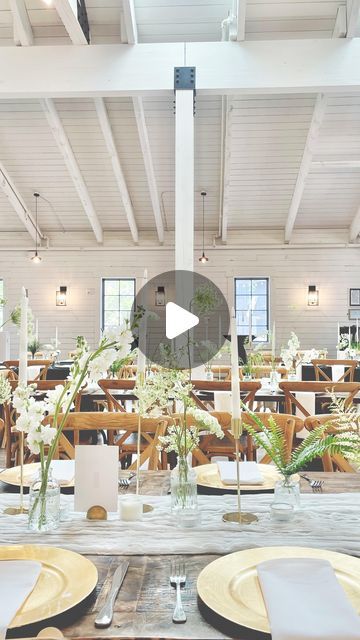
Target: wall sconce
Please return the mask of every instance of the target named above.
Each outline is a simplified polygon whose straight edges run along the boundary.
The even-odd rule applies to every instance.
[[[318,306],[319,304],[319,293],[317,289],[316,290],[316,285],[309,285],[308,288],[308,306]]]
[[[155,306],[165,306],[165,287],[163,286],[158,286],[156,291],[155,292]]]
[[[67,292],[67,287],[65,286],[60,286],[59,290],[56,291],[56,306],[66,306],[67,304],[67,298],[66,300]]]

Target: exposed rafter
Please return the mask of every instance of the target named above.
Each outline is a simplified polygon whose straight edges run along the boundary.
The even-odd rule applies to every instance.
[[[323,119],[327,102],[326,97],[322,94],[318,94],[315,105],[310,126],[307,137],[303,154],[297,179],[288,214],[285,230],[285,243],[291,242],[290,241],[301,200],[305,186],[306,180],[311,167],[312,159],[314,152],[314,148],[318,139],[320,129]]]
[[[78,165],[69,141],[58,114],[54,103],[52,99],[47,98],[41,101],[42,105],[55,140],[64,160],[84,209],[95,235],[96,239],[100,244],[103,240],[103,231],[92,202],[86,185]]]
[[[14,41],[16,45],[27,46],[33,45],[33,34],[31,25],[24,0],[9,0],[9,4],[13,19],[13,23]]]
[[[347,31],[347,9],[346,5],[341,5],[338,7],[335,24],[332,35],[332,38],[342,38],[346,37]]]
[[[123,44],[74,47],[70,45],[39,47],[3,47],[1,53],[0,82],[0,99],[55,97],[95,97],[153,95],[173,95],[173,67],[183,65],[184,53],[183,43],[152,43],[133,46]],[[237,95],[313,93],[360,93],[360,37],[350,40],[336,39],[264,41],[187,43],[187,65],[197,67],[197,95]]]
[[[356,28],[359,21],[360,15],[360,0],[347,0],[347,29],[346,38],[353,38],[356,33]]]
[[[134,243],[138,243],[139,239],[138,230],[130,197],[127,187],[117,150],[114,139],[106,107],[102,98],[95,98],[95,104],[100,124],[112,165],[114,174],[116,179],[127,218],[129,226]]]
[[[88,41],[81,25],[78,19],[78,0],[53,0],[53,3],[60,18],[73,44],[78,45],[87,45]]]
[[[164,228],[160,202],[153,163],[150,145],[144,111],[142,98],[138,97],[133,99],[133,103],[139,137],[148,184],[157,232],[160,244],[164,242]]]
[[[0,162],[0,186],[25,228],[28,232],[33,240],[35,241],[36,237],[36,225],[31,212],[26,205],[22,197],[12,179],[11,179],[4,166]],[[37,232],[39,238],[45,239],[45,237],[38,225]]]
[[[224,97],[224,112],[223,116],[224,120],[224,130],[223,134],[224,138],[223,149],[223,172],[222,183],[221,206],[220,232],[222,240],[225,244],[227,240],[228,224],[229,203],[230,171],[230,157],[231,149],[230,151],[231,138],[230,134],[231,128],[231,121],[230,123],[232,108],[228,98]]]
[[[247,0],[237,0],[237,41],[241,41],[245,40],[245,32],[246,14],[246,10]]]
[[[122,9],[124,18],[125,28],[127,39],[128,44],[136,44],[138,41],[137,28],[134,3],[133,0],[123,0],[122,5]]]

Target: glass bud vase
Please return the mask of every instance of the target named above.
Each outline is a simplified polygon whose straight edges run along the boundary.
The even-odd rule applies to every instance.
[[[55,478],[53,478],[51,469],[50,467],[45,483],[40,470],[38,476],[32,484],[30,488],[29,497],[29,515],[28,526],[30,530],[43,532],[52,530],[59,526],[60,518],[60,487]]]
[[[300,479],[296,476],[282,476],[281,480],[277,481],[275,485],[274,492],[274,503],[287,503],[293,506],[294,510],[301,508],[300,507]]]
[[[214,377],[213,371],[210,369],[206,369],[205,376],[205,380],[209,381],[213,381]]]
[[[176,521],[177,526],[182,527],[193,527],[198,521],[197,482],[196,474],[189,461],[185,456],[179,456],[177,466],[171,471],[171,507],[172,513]]]

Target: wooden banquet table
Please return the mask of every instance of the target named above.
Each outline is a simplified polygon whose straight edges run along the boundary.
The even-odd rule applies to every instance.
[[[9,633],[9,637],[29,637],[50,624],[59,627],[66,638],[77,639],[152,639],[174,640],[184,638],[191,640],[208,640],[236,638],[238,640],[268,640],[269,636],[233,625],[220,618],[198,600],[196,587],[197,577],[204,567],[217,558],[220,554],[187,554],[182,556],[186,563],[187,578],[186,585],[182,591],[183,602],[187,617],[187,624],[177,625],[172,623],[172,615],[175,603],[175,590],[169,585],[169,575],[171,556],[165,550],[161,555],[123,555],[119,553],[107,555],[95,554],[83,554],[97,566],[99,578],[95,593],[80,605],[59,617],[36,626]],[[111,584],[112,574],[123,559],[129,560],[129,569],[115,604],[113,621],[110,627],[103,629],[96,629],[94,625],[95,618],[103,604]],[[312,479],[321,478],[324,482],[323,494],[360,492],[360,474],[308,472]],[[170,474],[167,470],[158,472],[142,472],[141,492],[145,495],[167,495],[170,484]],[[312,492],[310,486],[305,480],[301,480],[301,493],[308,494]],[[44,535],[44,544],[52,544],[50,535]],[[132,484],[126,492],[134,492],[136,487]],[[191,535],[191,531],[184,529],[184,534]],[[322,495],[316,494],[321,502]]]

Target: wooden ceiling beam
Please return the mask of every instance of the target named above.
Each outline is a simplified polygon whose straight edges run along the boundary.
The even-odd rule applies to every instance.
[[[78,45],[87,45],[89,42],[79,21],[78,16],[78,0],[53,0],[53,4],[73,44]]]
[[[33,240],[36,241],[36,228],[37,232],[38,238],[42,239],[46,239],[46,237],[38,226],[37,226],[30,210],[27,206],[23,198],[14,182],[9,175],[3,164],[0,163],[0,186],[3,192],[6,196],[9,202],[18,216],[23,225]]]
[[[32,46],[34,41],[33,38],[33,33],[30,21],[24,0],[9,0],[9,4],[13,19],[13,25],[14,41],[17,46]]]

